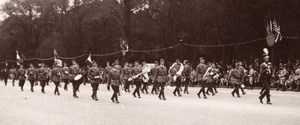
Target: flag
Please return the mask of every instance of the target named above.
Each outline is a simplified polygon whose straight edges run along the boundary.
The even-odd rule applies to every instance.
[[[16,49],[16,57],[17,65],[21,65],[19,64],[24,62],[23,61],[19,54],[19,53]]]
[[[87,59],[87,63],[88,62],[92,63],[91,55],[90,53]]]
[[[127,41],[120,39],[120,46],[122,50],[122,55],[125,56],[126,55],[126,51],[127,53],[129,48]]]
[[[54,58],[55,60],[58,56],[58,53],[56,49],[53,50]]]

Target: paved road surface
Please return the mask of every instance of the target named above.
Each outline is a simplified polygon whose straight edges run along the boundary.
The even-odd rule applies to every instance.
[[[271,95],[273,105],[260,104],[258,100],[258,90],[246,90],[247,94],[241,98],[233,98],[230,93],[231,89],[224,88],[219,89],[219,93],[215,96],[208,96],[207,100],[197,98],[196,94],[199,88],[190,88],[190,94],[179,97],[174,97],[171,91],[175,88],[166,89],[166,101],[158,100],[157,95],[147,94],[143,94],[141,99],[135,98],[129,93],[119,97],[120,104],[112,103],[110,99],[113,91],[107,91],[104,85],[101,85],[98,94],[99,101],[93,101],[91,98],[91,89],[90,85],[80,87],[79,99],[72,98],[72,91],[64,91],[60,87],[61,95],[56,97],[53,93],[54,89],[54,85],[46,86],[46,94],[40,93],[40,86],[35,86],[35,93],[30,92],[29,83],[26,81],[25,90],[21,93],[19,86],[12,87],[11,82],[7,87],[0,81],[0,125],[129,125],[210,125],[296,125],[300,125],[300,93],[294,92],[271,91]]]

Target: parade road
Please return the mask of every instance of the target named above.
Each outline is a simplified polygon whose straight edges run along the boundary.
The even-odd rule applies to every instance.
[[[98,93],[99,102],[91,99],[92,90],[91,85],[81,86],[78,94],[79,98],[72,98],[72,86],[69,84],[69,91],[65,91],[60,87],[61,96],[54,95],[54,87],[53,83],[46,87],[46,94],[40,93],[40,86],[35,86],[35,93],[30,92],[29,82],[26,81],[23,93],[17,85],[13,87],[10,80],[8,86],[4,86],[4,82],[0,82],[0,125],[123,125],[127,124],[134,125],[205,125],[209,124],[218,125],[292,125],[300,125],[300,93],[288,91],[287,92],[277,91],[271,91],[271,97],[273,105],[261,104],[258,99],[259,94],[259,90],[246,90],[247,94],[239,98],[232,97],[230,93],[233,89],[229,88],[218,88],[219,93],[214,96],[208,96],[208,99],[198,98],[196,94],[199,89],[198,87],[190,88],[190,94],[185,94],[181,97],[173,96],[172,92],[174,87],[165,90],[167,101],[159,100],[157,95],[149,94],[143,94],[141,99],[133,97],[131,93],[124,94],[119,97],[120,104],[112,103],[110,99],[113,92],[106,90],[106,85],[100,85]],[[133,88],[130,89],[133,93]]]

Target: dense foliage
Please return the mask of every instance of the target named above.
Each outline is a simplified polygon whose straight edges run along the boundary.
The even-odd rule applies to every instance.
[[[101,54],[108,53],[120,50],[120,38],[127,39],[130,49],[141,50],[145,50],[161,48],[181,43],[186,43],[202,45],[235,43],[265,37],[266,33],[263,20],[269,13],[280,17],[282,35],[298,36],[300,32],[299,24],[300,20],[300,0],[187,0],[10,0],[2,6],[2,10],[10,16],[4,20],[0,28],[0,58],[2,61],[10,59],[15,60],[15,49],[19,50],[27,58],[37,57],[42,58],[53,57],[53,49],[57,49],[60,56],[69,57],[80,55],[84,53],[96,53]],[[263,47],[267,47],[265,40],[257,43],[241,46],[222,48],[203,48],[185,47],[183,46],[166,51],[146,53],[128,53],[125,59],[131,61],[138,59],[141,60],[153,61],[163,57],[170,61],[176,58],[197,61],[199,56],[204,56],[211,60],[221,60],[228,62],[233,58],[245,59],[249,60],[261,55]],[[282,43],[278,44],[275,50],[281,50],[288,47],[290,51],[277,53],[278,57],[286,57],[296,50],[299,50],[299,44],[294,41],[283,39]],[[95,59],[102,62],[116,58],[122,59],[122,54]],[[145,4],[150,5],[147,8],[141,9]],[[140,7],[140,11],[133,11],[133,10]]]

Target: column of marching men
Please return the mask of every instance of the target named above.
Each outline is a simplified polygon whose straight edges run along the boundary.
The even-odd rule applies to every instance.
[[[199,58],[200,63],[196,67],[194,70],[187,59],[182,62],[178,59],[168,68],[166,67],[164,59],[157,61],[150,65],[144,61],[140,63],[136,61],[132,64],[125,62],[123,67],[119,64],[119,60],[115,60],[111,66],[108,61],[105,68],[98,66],[97,62],[93,61],[92,64],[80,68],[76,61],[72,59],[72,65],[69,67],[65,61],[64,63],[55,61],[52,68],[47,67],[44,63],[38,64],[39,68],[35,68],[33,64],[29,64],[29,69],[24,69],[23,65],[21,64],[18,69],[13,65],[11,69],[5,68],[2,74],[6,86],[8,77],[12,78],[12,85],[15,86],[15,80],[18,80],[21,91],[24,91],[24,86],[26,79],[30,82],[30,91],[34,93],[35,86],[39,83],[41,87],[41,91],[44,95],[46,92],[45,88],[49,81],[53,82],[55,86],[54,94],[59,96],[60,94],[59,88],[62,84],[64,91],[68,91],[69,82],[72,86],[73,97],[78,98],[79,89],[81,84],[85,84],[88,80],[91,85],[92,89],[91,99],[98,101],[97,92],[99,89],[99,84],[103,83],[107,83],[107,90],[113,90],[113,94],[111,98],[112,102],[119,103],[118,97],[122,91],[123,92],[132,93],[133,97],[137,98],[141,98],[141,92],[147,94],[150,92],[157,95],[160,100],[166,100],[165,92],[164,92],[166,85],[168,88],[171,84],[175,86],[173,93],[174,96],[182,97],[182,92],[185,94],[189,94],[188,88],[190,84],[199,84],[200,86],[199,92],[195,95],[199,98],[207,99],[207,95],[211,95],[213,96],[218,93],[217,88],[218,83],[222,74],[218,66],[214,63],[206,63],[204,57]],[[239,91],[241,91],[244,96],[246,94],[241,86],[243,85],[246,75],[241,62],[236,62],[233,68],[229,67],[227,74],[230,82],[234,87],[233,91],[231,92],[232,96],[240,98],[241,96]],[[260,65],[261,75],[260,77],[264,86],[259,99],[261,103],[264,96],[267,96],[267,103],[271,105],[270,98],[270,65],[268,61],[268,56],[264,57],[265,62]],[[149,87],[148,88],[149,82],[153,84],[151,91],[148,91]],[[129,90],[134,87],[134,90]]]

